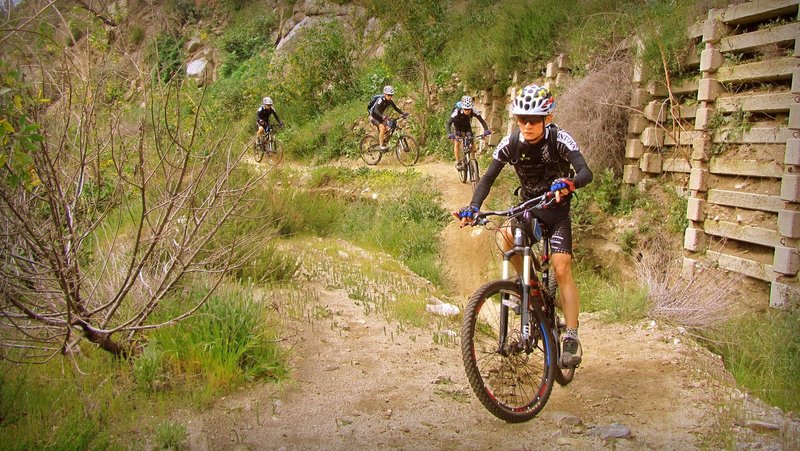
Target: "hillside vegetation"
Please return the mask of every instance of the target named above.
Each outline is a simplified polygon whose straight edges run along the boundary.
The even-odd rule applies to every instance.
[[[176,405],[203,406],[251,381],[282,381],[288,377],[287,323],[330,313],[316,308],[299,266],[296,241],[344,239],[370,251],[381,252],[430,282],[424,295],[445,297],[452,291],[442,266],[440,233],[449,219],[431,180],[419,172],[344,168],[332,164],[357,156],[357,143],[368,130],[365,103],[386,84],[396,85],[401,108],[412,112],[412,129],[428,159],[450,161],[452,146],[443,136],[447,112],[465,92],[510,86],[513,75],[525,82],[537,80],[545,62],[561,51],[571,55],[574,78],[591,81],[579,92],[565,87],[559,123],[586,123],[591,109],[605,109],[588,150],[597,179],[575,209],[577,241],[605,234],[623,251],[638,256],[649,237],[665,234],[678,242],[686,225],[685,201],[667,187],[654,199],[619,186],[620,147],[603,145],[625,137],[625,115],[612,105],[631,92],[618,76],[630,69],[630,35],[642,37],[647,78],[680,77],[686,25],[720,1],[514,0],[319,1],[307,4],[351,8],[338,20],[321,20],[285,35],[295,2],[196,1],[52,2],[31,0],[5,11],[0,39],[0,217],[0,299],[3,317],[0,333],[0,448],[122,448],[131,436],[145,436],[157,447],[176,447],[186,435],[185,426],[165,420]],[[709,321],[692,330],[707,338],[758,395],[785,409],[798,409],[798,312],[769,312],[747,320]],[[581,291],[597,293],[584,307],[622,321],[650,316],[680,323],[699,309],[669,316],[653,302],[644,283],[620,281],[620,274],[596,263],[597,254],[578,255]],[[280,133],[290,161],[278,169],[251,164],[249,156],[255,110],[266,94],[288,127]],[[188,43],[196,37],[215,59],[217,79],[202,86],[185,76]],[[398,308],[385,310],[419,327],[421,299],[402,298]],[[351,297],[368,307],[375,300],[353,280]],[[606,225],[618,219],[639,225],[620,232]],[[505,173],[497,190],[509,194],[515,181]],[[500,193],[490,201],[505,207],[513,197]],[[577,100],[585,92],[597,93],[595,105]]]

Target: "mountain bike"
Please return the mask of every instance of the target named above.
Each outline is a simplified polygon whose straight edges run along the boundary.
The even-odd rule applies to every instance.
[[[378,136],[375,134],[368,134],[361,140],[360,145],[361,157],[366,164],[371,165],[375,165],[381,160],[383,153],[390,152],[392,147],[397,158],[403,166],[412,166],[418,161],[419,155],[419,149],[416,142],[413,137],[404,133],[400,121],[406,119],[406,115],[399,118],[388,118],[383,122],[389,127],[384,136],[384,144],[387,149],[381,149]],[[391,142],[393,135],[395,137],[393,145]]]
[[[484,139],[487,135],[474,136],[463,133],[458,133],[455,138],[463,143],[461,147],[460,168],[458,170],[459,178],[462,183],[471,183],[473,190],[480,178],[478,161],[475,157],[476,154],[481,152],[485,143]],[[480,141],[480,146],[477,152],[474,149],[474,141]]]
[[[283,157],[284,152],[282,143],[275,136],[279,128],[278,124],[271,127],[269,132],[255,138],[253,145],[254,156],[255,162],[260,162],[266,157],[268,163],[273,166],[279,164]]]
[[[475,223],[491,229],[494,224],[486,218],[495,216],[507,218],[501,227],[509,227],[514,237],[514,247],[503,254],[502,279],[488,282],[478,289],[471,297],[466,308],[461,327],[461,350],[466,373],[475,394],[487,410],[504,421],[513,423],[527,421],[536,416],[544,407],[551,393],[554,381],[562,385],[571,383],[576,369],[560,367],[560,338],[566,327],[558,308],[559,300],[555,278],[550,268],[550,241],[543,234],[538,221],[530,215],[530,210],[547,207],[555,201],[550,192],[503,211],[490,211],[476,214]],[[516,255],[521,255],[523,260],[523,275],[515,279],[511,278],[513,269],[510,259]]]

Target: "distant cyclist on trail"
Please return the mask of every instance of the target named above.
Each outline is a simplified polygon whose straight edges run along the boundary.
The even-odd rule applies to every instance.
[[[456,139],[456,135],[464,134],[472,138],[471,118],[477,118],[483,127],[485,136],[491,134],[487,124],[478,111],[473,110],[473,97],[465,95],[452,111],[449,119],[446,125],[446,129],[449,139],[454,141],[454,154],[456,163],[456,167],[459,171],[463,170],[461,159],[461,141]],[[455,127],[455,133],[452,131]]]
[[[387,119],[384,115],[387,108],[391,106],[396,111],[405,117],[407,114],[398,108],[392,99],[395,93],[394,86],[388,85],[384,87],[382,96],[379,95],[372,105],[369,110],[370,122],[379,129],[379,143],[381,150],[387,150],[387,146],[384,145],[384,140],[385,132],[388,128],[386,123]]]
[[[551,93],[545,88],[533,84],[525,87],[513,101],[511,113],[516,116],[518,126],[498,144],[489,167],[475,188],[470,204],[452,215],[461,220],[461,225],[471,225],[496,178],[506,164],[512,165],[518,176],[523,201],[542,195],[549,191],[554,193],[557,202],[547,209],[530,211],[543,227],[543,233],[550,237],[552,249],[551,263],[560,290],[561,306],[566,322],[566,330],[562,340],[562,366],[575,367],[582,361],[582,351],[578,335],[578,315],[580,307],[579,293],[571,270],[572,252],[572,241],[570,211],[571,193],[591,182],[593,175],[572,136],[551,123],[556,103]],[[513,237],[509,227],[502,231],[500,244],[505,251],[513,246]],[[518,273],[522,274],[521,259],[512,262]],[[574,177],[569,176],[569,165],[574,169]]]
[[[283,126],[283,124],[277,113],[273,107],[273,102],[271,98],[267,96],[262,99],[262,104],[257,111],[257,124],[258,128],[257,137],[260,137],[266,133],[267,134],[271,132],[270,118],[273,114],[279,126]]]

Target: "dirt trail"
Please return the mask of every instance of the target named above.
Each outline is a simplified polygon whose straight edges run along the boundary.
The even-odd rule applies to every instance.
[[[191,449],[591,449],[692,449],[724,446],[718,441],[705,442],[706,437],[729,433],[733,425],[720,409],[736,392],[726,388],[729,382],[718,359],[692,343],[677,331],[648,322],[633,325],[605,324],[593,315],[581,314],[584,361],[570,386],[556,387],[543,413],[528,423],[509,425],[490,415],[475,398],[465,377],[458,344],[434,344],[431,330],[403,329],[356,304],[344,291],[318,286],[320,301],[333,315],[297,325],[298,340],[293,350],[293,382],[277,386],[265,385],[229,396],[205,413],[193,416],[189,425]],[[472,257],[477,242],[491,256],[490,238],[453,227],[444,230],[447,261],[452,262],[460,301],[484,280],[483,267]],[[421,164],[417,169],[433,176],[443,194],[443,206],[451,210],[465,204],[471,194],[468,186],[458,184],[449,164]],[[616,423],[630,430],[629,438],[610,439],[606,429]],[[758,436],[752,439],[768,449],[782,449],[773,434],[771,441]],[[364,251],[351,246],[339,254],[345,259]]]

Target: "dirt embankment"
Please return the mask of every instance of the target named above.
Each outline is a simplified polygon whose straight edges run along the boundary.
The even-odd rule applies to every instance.
[[[332,315],[294,325],[293,383],[254,387],[223,399],[212,409],[193,416],[189,424],[191,449],[556,449],[686,449],[730,447],[788,449],[797,446],[800,426],[769,409],[756,410],[749,404],[749,419],[777,425],[785,431],[761,432],[734,424],[746,399],[734,388],[719,359],[693,343],[679,330],[647,321],[629,325],[603,323],[597,316],[582,314],[580,323],[585,358],[574,380],[568,387],[556,387],[543,413],[528,423],[509,425],[488,414],[473,395],[463,369],[457,343],[436,344],[432,338],[435,331],[400,327],[358,304],[344,290],[327,288],[324,282],[316,286],[321,303]],[[444,231],[445,255],[456,286],[456,302],[463,304],[467,295],[484,280],[485,261],[493,255],[490,238],[451,226]],[[422,164],[418,169],[434,176],[443,194],[443,206],[451,210],[468,203],[470,188],[458,184],[450,164]],[[362,251],[340,242],[345,251],[338,253],[343,265]]]

